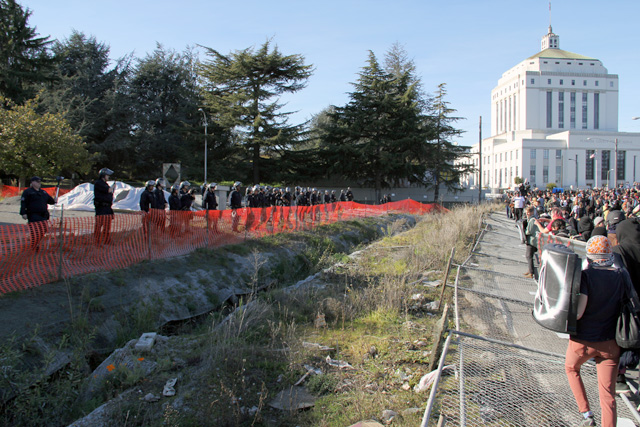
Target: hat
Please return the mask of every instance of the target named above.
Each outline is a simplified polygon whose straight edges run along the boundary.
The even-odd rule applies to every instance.
[[[40,182],[41,180],[41,178],[37,176],[33,176],[30,180],[30,182],[36,181]]]
[[[593,222],[595,227],[597,227],[604,222],[604,218],[599,216],[597,218],[596,216]]]
[[[598,261],[599,264],[607,263],[613,261],[612,247],[610,242],[608,238],[604,236],[597,235],[592,237],[587,241],[586,248],[587,258],[592,261]]]
[[[611,210],[607,216],[607,223],[611,226],[618,224],[620,222],[625,219],[625,216],[623,212],[619,210]]]

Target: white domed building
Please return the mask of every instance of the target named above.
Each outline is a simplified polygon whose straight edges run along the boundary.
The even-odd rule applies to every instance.
[[[618,133],[618,75],[609,73],[600,60],[560,49],[559,37],[550,28],[542,39],[541,50],[504,73],[491,93],[491,136],[470,148],[475,165],[478,169],[478,153],[481,149],[482,187],[497,191],[514,187],[516,176],[528,181],[532,187],[544,188],[549,182],[567,188],[590,188],[619,185],[629,185],[640,179],[640,171],[636,171],[636,158],[640,156],[640,133]],[[465,178],[467,186],[478,186],[477,172]]]

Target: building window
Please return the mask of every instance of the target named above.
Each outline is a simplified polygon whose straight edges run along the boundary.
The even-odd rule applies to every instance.
[[[587,97],[587,93],[585,92],[583,93],[582,94],[582,129],[587,129],[587,118],[588,110]]]
[[[614,86],[614,85],[613,81],[610,81],[610,87],[613,88]]]
[[[560,79],[559,82],[560,85],[563,85],[563,79]]]
[[[511,110],[511,105],[512,101],[511,97],[509,97],[509,101],[508,116],[508,127],[510,131],[512,128]]]
[[[548,83],[550,86],[551,82],[551,79],[548,79]]]
[[[595,86],[598,87],[599,85],[599,81],[595,81]]]
[[[587,86],[587,80],[583,80],[583,86]]]
[[[564,92],[560,91],[558,96],[559,101],[558,108],[558,127],[560,128],[564,128]]]
[[[499,156],[500,162],[502,162],[502,153],[500,153]]]
[[[562,159],[562,150],[558,149],[556,151],[555,157],[557,160]]]
[[[511,151],[510,154],[510,160],[513,160],[513,151]]]
[[[571,85],[574,86],[575,86],[575,80],[571,80]]]
[[[500,111],[499,120],[500,124],[499,126],[500,132],[502,132],[504,128],[503,129],[502,114],[503,105],[501,100],[500,103]]]
[[[518,166],[516,166],[515,169],[515,176],[519,176],[518,173]]]
[[[586,150],[585,171],[585,179],[589,180],[593,180],[594,178],[594,168],[595,154],[595,150]]]
[[[514,95],[513,98],[513,116],[514,124],[513,126],[514,130],[517,129],[516,123],[517,125],[516,108],[516,95]]]
[[[594,129],[599,129],[599,93],[594,93]]]
[[[602,150],[601,155],[601,180],[603,181],[607,179],[608,177],[608,172],[610,168],[610,150]]]
[[[549,149],[544,149],[543,152],[543,158],[544,160],[548,160],[549,158]]]
[[[515,151],[516,159],[517,161],[518,159],[518,150]]]
[[[575,129],[576,125],[576,93],[571,91],[570,96],[570,127],[571,129]]]
[[[496,134],[499,134],[499,106],[497,101],[495,105],[496,113],[495,111],[496,123]]]
[[[547,183],[549,182],[548,175],[549,171],[548,170],[548,165],[544,165],[543,168],[543,183]]]
[[[530,82],[532,83],[530,84],[535,84],[535,79],[533,78],[531,78]]]
[[[531,183],[535,183],[536,181],[536,167],[535,165],[531,165],[530,168],[530,176],[529,180]]]
[[[548,90],[547,95],[547,106],[546,123],[546,127],[551,129],[552,125],[552,92]]]
[[[625,179],[626,151],[618,151],[617,156],[617,180],[622,181],[626,180]]]
[[[562,184],[562,167],[558,165],[557,167],[556,165],[556,172],[555,181],[557,185],[561,186]]]
[[[530,158],[531,160],[535,160],[536,158],[536,151],[535,149],[531,149],[530,152]]]

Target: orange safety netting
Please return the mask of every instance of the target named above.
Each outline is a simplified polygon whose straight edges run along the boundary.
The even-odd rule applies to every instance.
[[[30,187],[19,187],[4,185],[0,185],[0,197],[5,198],[17,196],[21,195],[23,191]],[[57,187],[53,187],[42,187],[42,190],[46,191],[50,195],[55,198],[56,192]],[[60,188],[59,191],[59,197],[71,191],[71,189],[64,189]]]
[[[79,218],[53,218],[47,221],[25,225],[0,225],[0,294],[33,287],[72,276],[127,267],[144,260],[155,260],[187,254],[198,248],[211,248],[240,242],[248,238],[258,237],[268,234],[312,229],[319,225],[357,218],[376,216],[391,212],[422,214],[434,211],[446,211],[438,204],[424,204],[411,200],[407,200],[381,205],[367,205],[349,202],[296,207],[244,208],[238,210],[210,211],[174,211],[152,210],[147,214],[142,212]]]

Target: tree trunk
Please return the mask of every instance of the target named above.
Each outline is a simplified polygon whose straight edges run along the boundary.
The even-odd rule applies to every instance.
[[[253,184],[260,184],[259,171],[260,152],[260,148],[259,144],[255,143],[253,145],[253,160],[252,158],[253,166]]]
[[[18,188],[22,188],[26,187],[26,176],[22,175],[20,175],[18,181]]]
[[[439,175],[436,175],[434,191],[434,203],[438,203],[439,193],[440,179]]]

